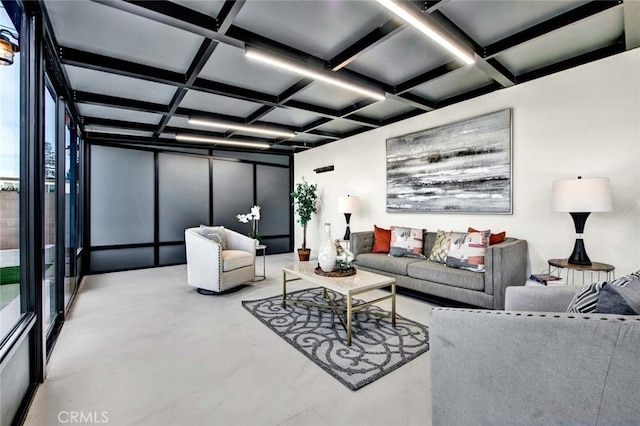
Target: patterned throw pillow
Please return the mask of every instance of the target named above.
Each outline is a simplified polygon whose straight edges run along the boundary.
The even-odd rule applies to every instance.
[[[620,287],[625,287],[637,281],[640,282],[640,270],[631,274],[615,279],[609,283],[605,282],[598,282],[584,285],[574,297],[567,310],[568,313],[593,313],[597,312],[602,313],[606,313],[601,311],[596,311],[601,291],[605,286]],[[610,294],[620,293],[610,289],[606,292]],[[607,303],[604,300],[601,307],[602,310],[609,309],[604,307],[603,303]],[[605,312],[608,313],[616,313],[614,312]]]
[[[442,230],[438,230],[437,232],[435,241],[430,254],[428,260],[437,262],[445,264],[451,241],[452,232],[447,232]]]
[[[599,294],[602,289],[607,284],[606,280],[602,282],[595,282],[591,284],[584,285],[574,297],[567,310],[568,313],[590,313],[595,311]]]
[[[506,239],[506,232],[504,231],[496,234],[491,233],[490,236],[490,245],[493,245],[498,244],[502,242]],[[471,227],[469,227],[467,231],[468,232],[483,232]]]
[[[422,254],[423,246],[423,236],[424,230],[420,229],[392,226],[391,229],[390,256],[399,257],[427,258]]]
[[[205,237],[221,245],[223,250],[227,249],[225,234],[225,228],[222,226],[217,226],[211,227],[203,225],[200,225],[200,234]]]
[[[489,244],[489,230],[482,232],[462,233],[456,232],[452,233],[451,242],[446,261],[446,266],[467,270],[474,272],[485,272],[485,251]]]

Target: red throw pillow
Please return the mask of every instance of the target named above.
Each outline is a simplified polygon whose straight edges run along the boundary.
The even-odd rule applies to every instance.
[[[490,245],[493,245],[498,244],[502,242],[506,239],[506,232],[505,231],[495,234],[490,234]],[[475,229],[471,227],[469,227],[467,232],[482,232]]]
[[[380,228],[374,225],[374,242],[371,253],[389,253],[390,249],[391,235],[391,229],[386,229]]]

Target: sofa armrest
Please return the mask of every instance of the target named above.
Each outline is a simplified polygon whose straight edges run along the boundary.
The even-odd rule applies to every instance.
[[[350,248],[355,258],[357,258],[357,255],[363,253],[370,253],[372,249],[374,240],[374,231],[363,231],[361,232],[354,232],[350,234],[350,242],[351,240]]]
[[[567,308],[575,295],[581,287],[577,286],[559,286],[513,287],[513,286],[506,289],[505,304],[505,310],[547,312],[566,312]]]
[[[227,244],[227,249],[232,250],[239,250],[247,252],[252,253],[255,260],[255,254],[256,240],[247,236],[231,230],[225,228],[225,236]]]
[[[587,315],[559,313],[554,314],[432,308],[429,328],[432,419],[434,425],[496,425],[521,424],[534,425],[567,424],[634,424],[640,416],[640,405],[635,397],[640,374],[635,354],[640,343],[640,321],[637,317],[596,314]]]
[[[207,288],[211,282],[216,282],[219,278],[221,274],[221,253],[222,249],[221,245],[201,235],[198,228],[190,228],[185,231],[185,241],[187,265],[187,281],[189,285],[200,288]]]
[[[527,241],[519,239],[508,239],[507,241],[488,247],[485,253],[485,292],[494,296],[494,309],[504,309],[505,288],[509,286],[523,286],[526,281],[527,257]]]

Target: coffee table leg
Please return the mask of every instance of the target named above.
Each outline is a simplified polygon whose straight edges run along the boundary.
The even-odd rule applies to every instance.
[[[391,287],[392,287],[391,291],[392,295],[391,300],[392,310],[391,314],[392,318],[392,326],[395,327],[396,325],[396,285],[394,282]]]
[[[282,306],[285,307],[286,307],[286,273],[287,272],[283,271],[283,287]]]
[[[347,299],[347,332],[347,346],[351,346],[352,334],[352,301],[352,296],[348,294]]]

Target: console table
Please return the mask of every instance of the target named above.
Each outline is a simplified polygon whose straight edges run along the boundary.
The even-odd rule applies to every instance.
[[[551,274],[552,270],[562,279],[562,272],[566,269],[566,283],[569,285],[576,285],[575,278],[576,272],[582,272],[582,284],[585,284],[585,272],[589,273],[590,282],[599,281],[601,280],[601,273],[607,281],[615,278],[615,266],[608,264],[596,262],[592,262],[592,265],[578,265],[569,263],[567,259],[550,259],[548,262],[548,273]]]

